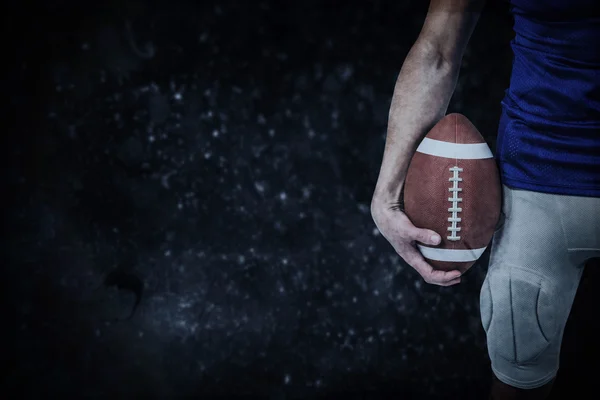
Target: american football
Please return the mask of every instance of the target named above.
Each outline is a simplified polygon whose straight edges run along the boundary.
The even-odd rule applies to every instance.
[[[477,128],[463,114],[453,113],[445,116],[432,128],[420,143],[411,161],[405,181],[404,194],[405,213],[416,227],[434,230],[441,236],[442,240],[438,246],[417,245],[427,262],[436,269],[447,270],[457,269],[464,272],[476,262],[490,243],[500,216],[501,208],[501,185],[498,169],[492,152]]]

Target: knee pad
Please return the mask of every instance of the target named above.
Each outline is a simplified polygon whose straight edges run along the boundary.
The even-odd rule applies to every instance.
[[[487,336],[488,351],[494,372],[499,379],[510,385],[526,389],[540,386],[553,378],[557,371],[561,337],[564,324],[563,318],[565,305],[560,292],[551,281],[529,270],[508,266],[499,266],[489,270],[481,290],[480,303],[482,324]]]

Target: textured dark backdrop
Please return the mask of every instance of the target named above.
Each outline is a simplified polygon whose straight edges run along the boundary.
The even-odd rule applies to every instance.
[[[335,398],[483,398],[491,377],[478,310],[479,291],[487,266],[488,252],[457,287],[443,288],[425,285],[377,232],[368,210],[381,159],[389,103],[398,71],[422,24],[428,1],[241,1],[73,2],[64,0],[42,4],[29,1],[12,4],[4,15],[6,61],[11,69],[3,88],[11,107],[5,117],[11,128],[2,131],[5,215],[3,244],[7,270],[2,282],[8,338],[2,387],[26,395],[153,397],[236,395],[273,399],[330,397]],[[494,148],[500,100],[509,81],[511,22],[503,1],[487,8],[469,46],[450,111],[467,114]],[[127,320],[139,294],[139,308]]]

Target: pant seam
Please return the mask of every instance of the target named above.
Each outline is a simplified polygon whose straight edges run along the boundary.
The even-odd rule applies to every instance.
[[[569,245],[566,232],[566,228],[564,222],[563,216],[561,210],[560,204],[558,200],[559,196],[552,196],[555,204],[555,207],[558,211],[559,209],[558,216],[561,230],[562,234],[562,238],[564,243],[564,248],[568,250],[567,251],[568,253]]]
[[[516,333],[515,329],[513,303],[512,305],[513,300],[512,291],[512,271],[510,271],[509,274],[509,297],[510,301],[511,319],[511,323],[513,343],[514,358],[516,362],[518,362],[517,353],[518,355],[517,348]]]

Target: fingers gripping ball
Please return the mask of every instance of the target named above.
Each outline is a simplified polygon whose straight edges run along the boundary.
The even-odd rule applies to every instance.
[[[427,262],[437,269],[446,270],[458,269],[464,272],[474,264],[484,251],[491,240],[500,215],[501,207],[501,185],[498,171],[492,152],[482,136],[471,122],[463,115],[454,113],[446,116],[436,124],[419,145],[410,163],[405,182],[404,193],[405,212],[415,226],[435,231],[443,238],[438,246],[419,244],[419,249]]]
[[[535,273],[521,268],[506,266],[506,268],[496,268],[488,274],[483,284],[480,299],[481,316],[483,327],[487,335],[488,350],[493,369],[498,378],[508,384],[526,389],[543,385],[555,375],[558,368],[560,345],[560,329],[563,317],[568,315],[561,293],[550,281]]]

